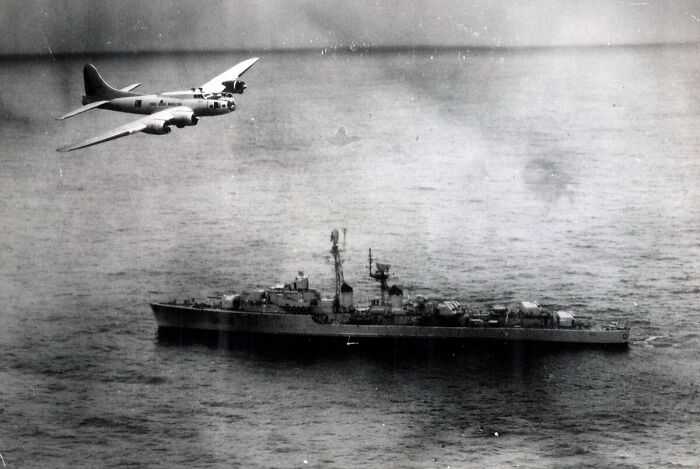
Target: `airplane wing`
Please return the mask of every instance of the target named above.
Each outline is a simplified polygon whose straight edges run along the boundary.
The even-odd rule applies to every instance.
[[[202,92],[206,94],[213,93],[220,93],[224,91],[226,87],[223,83],[225,82],[237,80],[242,75],[260,59],[258,58],[251,58],[236,65],[204,84],[201,88]]]
[[[104,104],[110,102],[107,100],[103,100],[101,101],[96,101],[92,103],[82,106],[62,116],[57,118],[57,120],[63,120],[76,115],[98,107]]]
[[[56,149],[60,152],[67,152],[76,150],[126,136],[146,130],[151,125],[156,124],[167,125],[170,121],[180,113],[191,113],[192,111],[189,107],[183,106],[178,106],[178,109],[167,109],[151,114],[132,122],[116,128],[94,137]]]

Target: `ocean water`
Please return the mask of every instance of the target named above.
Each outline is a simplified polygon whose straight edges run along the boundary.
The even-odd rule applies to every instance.
[[[694,46],[583,49],[386,51],[381,53],[257,53],[262,59],[245,77],[250,87],[238,100],[237,112],[162,136],[136,135],[65,155],[54,149],[133,120],[132,115],[97,110],[62,122],[53,119],[80,104],[83,62],[92,61],[115,87],[142,81],[144,91],[154,92],[198,86],[247,55],[231,54],[128,55],[116,57],[43,57],[4,61],[0,71],[0,450],[6,468],[33,467],[692,467],[700,466],[700,88],[700,47]],[[304,351],[160,339],[147,303],[152,295],[204,296],[287,281],[303,268],[314,286],[330,294],[334,285],[329,236],[333,227],[346,228],[344,275],[360,299],[378,293],[366,273],[368,251],[391,265],[394,279],[407,293],[456,298],[475,305],[526,298],[605,321],[627,321],[633,341],[627,351],[490,349],[385,351]]]

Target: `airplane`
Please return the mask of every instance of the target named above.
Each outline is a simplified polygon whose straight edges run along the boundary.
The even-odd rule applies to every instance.
[[[146,116],[91,138],[56,149],[60,152],[73,151],[140,132],[149,134],[162,135],[170,133],[172,124],[179,128],[196,125],[200,117],[223,115],[234,111],[236,106],[232,94],[242,94],[248,86],[238,78],[257,62],[260,58],[251,58],[236,65],[199,87],[184,91],[166,92],[148,95],[131,92],[141,84],[136,83],[120,89],[116,89],[107,84],[93,64],[86,64],[83,71],[85,91],[82,101],[82,106],[58,118],[63,120],[93,109],[106,109],[115,111],[139,114],[146,114]]]

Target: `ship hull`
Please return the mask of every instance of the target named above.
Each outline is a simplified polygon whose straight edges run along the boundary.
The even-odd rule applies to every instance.
[[[151,303],[151,307],[159,328],[198,331],[212,331],[236,334],[244,334],[274,336],[294,338],[332,338],[350,341],[361,339],[392,340],[396,339],[411,340],[489,341],[547,343],[613,346],[627,346],[629,329],[526,328],[518,327],[458,327],[381,325],[324,323],[317,322],[310,315],[259,311],[252,312],[248,311],[198,308],[189,306],[155,303]]]

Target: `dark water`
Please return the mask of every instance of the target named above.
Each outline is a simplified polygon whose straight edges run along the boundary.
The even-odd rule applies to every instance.
[[[0,191],[0,453],[8,467],[310,467],[658,466],[697,467],[700,463],[700,312],[700,184],[700,48],[676,47],[486,52],[387,53],[370,55],[268,54],[245,76],[250,86],[233,115],[209,119],[162,137],[138,135],[70,154],[56,154],[55,148],[129,121],[134,117],[100,110],[62,122],[53,119],[80,104],[83,59],[45,58],[2,63]],[[313,352],[159,339],[147,303],[150,291],[197,296],[277,283],[305,268],[316,287],[331,293],[333,278],[328,236],[332,227],[347,227],[345,274],[359,297],[375,294],[365,272],[368,247],[389,263],[404,290],[480,303],[520,298],[568,308],[601,321],[624,320],[631,324],[633,340],[628,352],[501,349]],[[147,92],[198,86],[243,56],[180,55],[94,59],[106,79],[119,87],[141,80]]]

